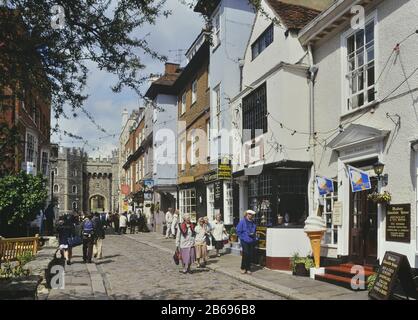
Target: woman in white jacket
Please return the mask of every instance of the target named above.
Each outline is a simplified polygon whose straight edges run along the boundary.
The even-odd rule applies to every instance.
[[[220,257],[220,250],[222,250],[224,246],[224,234],[226,238],[228,235],[224,225],[223,221],[221,221],[221,214],[217,214],[216,217],[215,222],[214,220],[211,224],[211,231],[214,241],[214,248],[215,246],[217,256]]]

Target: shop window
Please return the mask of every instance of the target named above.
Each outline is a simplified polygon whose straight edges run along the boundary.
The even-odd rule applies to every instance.
[[[250,177],[249,182],[249,205],[251,209],[257,212],[255,217],[255,221],[257,224],[268,225],[274,225],[274,221],[272,213],[272,176],[263,174],[259,176]]]
[[[242,107],[243,113],[243,130],[252,132],[250,137],[248,134],[244,134],[244,140],[247,141],[251,139],[255,139],[259,134],[260,132],[265,133],[267,132],[267,105],[266,84],[264,83],[250,94],[243,99]]]
[[[233,223],[233,200],[232,183],[228,182],[224,182],[224,221],[225,225],[232,225]]]
[[[327,195],[323,196],[323,214],[326,220],[327,228],[323,241],[324,244],[334,245],[338,244],[338,227],[333,224],[332,216],[334,208],[334,204],[338,199],[338,184],[334,181],[334,192]]]
[[[193,217],[196,213],[196,193],[195,189],[186,189],[180,191],[180,211],[181,215],[188,214],[193,218]]]
[[[212,221],[215,219],[215,215],[214,196],[214,185],[212,184],[207,186],[207,214],[210,221]]]

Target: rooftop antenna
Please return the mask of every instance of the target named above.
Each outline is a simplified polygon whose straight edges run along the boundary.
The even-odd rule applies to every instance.
[[[174,50],[169,50],[170,55],[171,54],[176,53],[174,54],[175,58],[175,62],[181,65],[184,59],[185,55],[185,54],[187,50],[183,49],[172,49]]]

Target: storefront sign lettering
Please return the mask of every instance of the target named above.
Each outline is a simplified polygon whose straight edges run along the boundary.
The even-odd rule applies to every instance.
[[[379,270],[373,287],[369,294],[370,297],[377,300],[388,300],[392,298],[395,285],[398,279],[405,293],[411,297],[416,297],[417,294],[414,282],[412,278],[411,268],[408,260],[406,256],[393,252],[386,252]]]
[[[396,242],[410,243],[411,237],[411,204],[401,204],[399,205],[391,205],[387,206],[386,223],[386,240]]]
[[[333,207],[332,217],[332,221],[333,225],[338,226],[342,226],[342,202],[336,201],[335,200]]]

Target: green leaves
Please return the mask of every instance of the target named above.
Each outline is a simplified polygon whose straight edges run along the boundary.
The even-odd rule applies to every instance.
[[[23,172],[18,173],[20,174],[6,176],[0,179],[0,220],[5,222],[10,226],[23,226],[28,222],[33,221],[36,217],[40,210],[44,208],[47,197],[47,190],[45,186],[45,180],[41,175],[35,176],[30,175]]]

